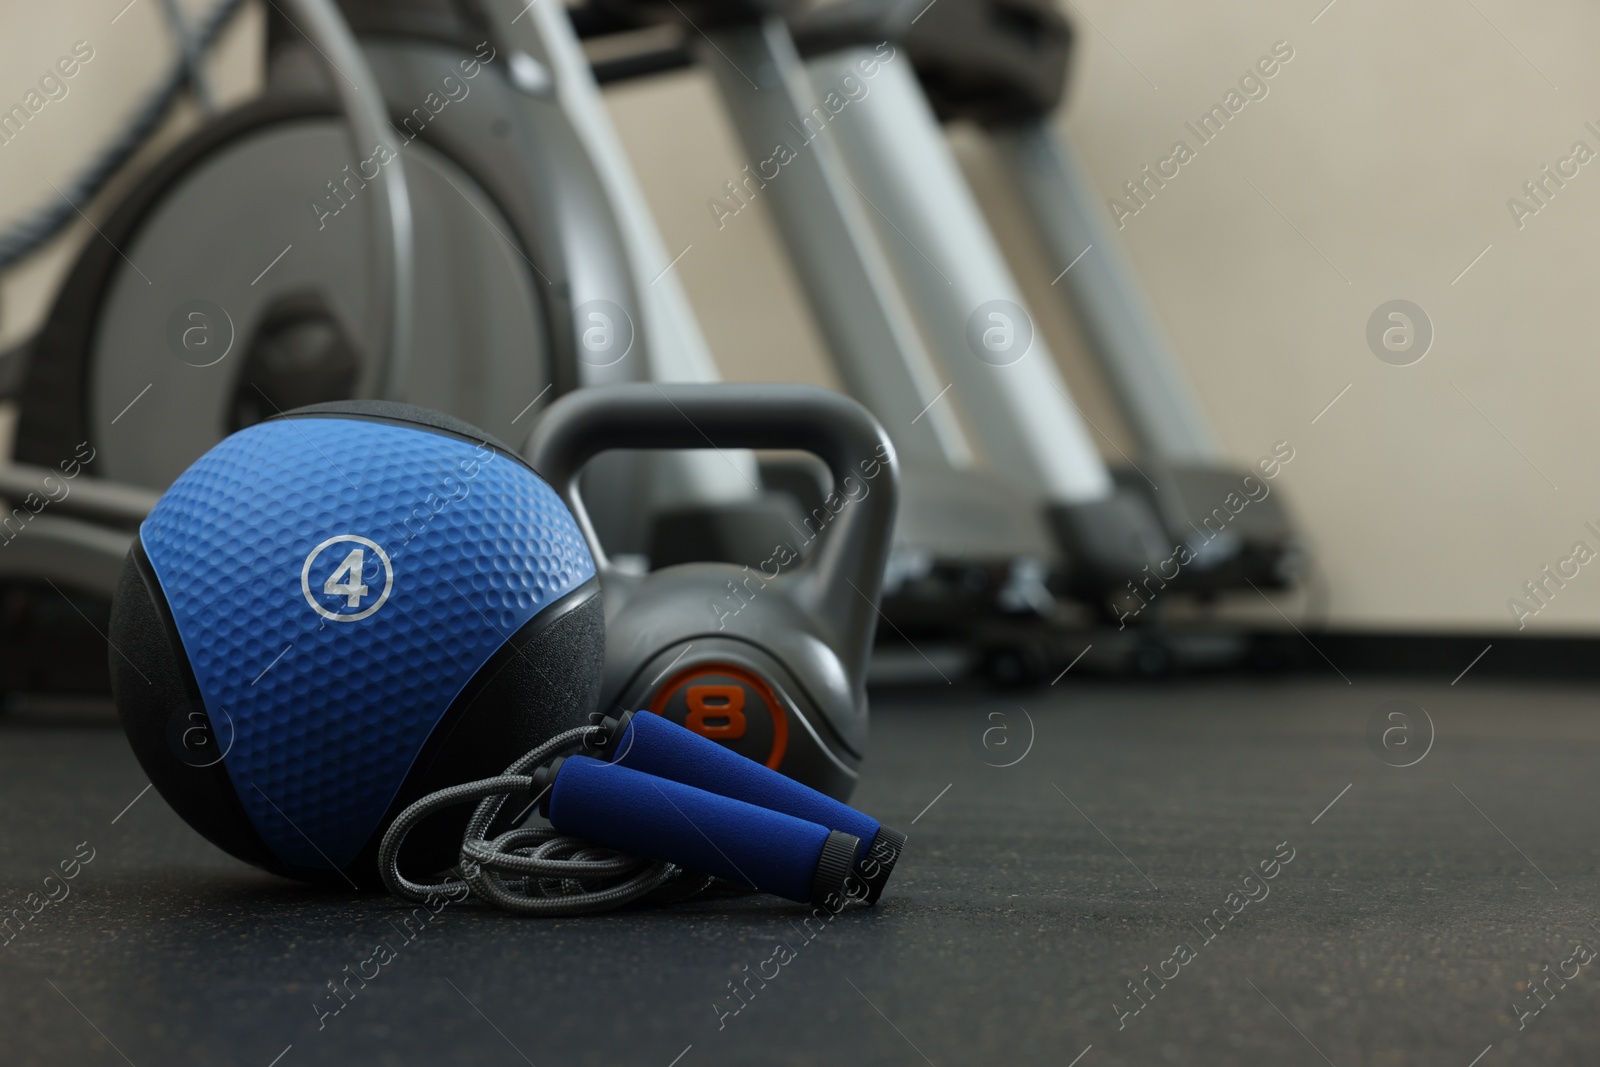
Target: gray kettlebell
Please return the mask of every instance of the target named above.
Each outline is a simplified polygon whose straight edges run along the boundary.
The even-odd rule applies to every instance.
[[[756,761],[844,801],[853,791],[868,735],[866,672],[898,498],[898,463],[886,432],[860,404],[838,393],[802,385],[706,384],[627,384],[580,389],[555,402],[540,416],[525,450],[531,463],[565,499],[591,544],[605,600],[606,647],[600,711],[649,709]],[[578,477],[586,462],[606,449],[801,449],[822,458],[833,476],[833,491],[756,567],[706,562],[678,564],[642,575],[619,570],[606,559],[578,492]]]

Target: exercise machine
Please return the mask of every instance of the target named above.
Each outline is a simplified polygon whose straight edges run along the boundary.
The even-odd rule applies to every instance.
[[[1144,499],[1119,488],[1101,460],[1042,342],[1022,321],[1021,297],[969,200],[964,214],[938,213],[942,224],[959,226],[936,250],[922,234],[899,234],[903,244],[936,261],[939,292],[917,293],[896,260],[906,254],[873,225],[879,194],[858,184],[849,165],[847,131],[856,117],[870,114],[896,68],[909,76],[909,64],[885,53],[852,55],[838,76],[870,87],[858,104],[841,84],[828,89],[808,71],[778,10],[731,3],[702,4],[680,11],[644,4],[620,8],[636,15],[686,19],[703,37],[692,51],[713,77],[751,164],[740,180],[745,197],[759,197],[772,211],[843,381],[884,422],[906,462],[905,503],[896,555],[912,576],[945,566],[958,577],[979,561],[1033,578],[1036,610],[1051,613],[1046,581],[1100,605],[1159,558],[1160,530]],[[928,326],[954,314],[954,337],[977,339],[958,362],[933,351],[953,332]],[[946,208],[951,185],[919,162],[906,170]],[[1005,392],[1010,407],[966,403],[980,380]],[[976,433],[967,438],[957,408]],[[1004,322],[984,317],[1005,310]]]
[[[1172,579],[1178,588],[1205,594],[1250,587],[1286,588],[1298,581],[1306,560],[1280,496],[1270,495],[1235,513],[1223,509],[1228,496],[1240,497],[1248,471],[1229,463],[1072,151],[1049,125],[1063,98],[1072,37],[1069,23],[1049,0],[962,0],[925,7],[914,0],[845,0],[794,19],[795,35],[817,86],[835,84],[886,39],[905,50],[911,67],[886,65],[877,80],[875,104],[841,111],[836,124],[852,172],[906,241],[885,243],[950,366],[975,367],[962,345],[961,301],[951,302],[948,282],[961,280],[961,263],[981,263],[993,273],[990,292],[1009,279],[938,123],[968,120],[985,131],[1052,262],[1064,268],[1057,279],[1140,448],[1140,464],[1112,472],[1123,491],[1144,497],[1163,528],[1166,561],[1180,544],[1193,556]],[[981,425],[999,436],[1028,425],[1035,406],[1019,402],[1002,375],[973,374],[966,395]]]
[[[81,251],[41,328],[7,363],[21,415],[6,491],[13,504],[0,571],[7,583],[53,583],[57,588],[32,595],[7,585],[13,616],[37,617],[39,601],[88,594],[63,621],[81,629],[77,611],[102,620],[112,566],[153,495],[223,435],[290,407],[353,396],[420,399],[517,440],[543,405],[578,386],[620,381],[702,380],[715,374],[677,279],[659,277],[667,259],[601,106],[595,82],[567,19],[494,2],[394,5],[348,0],[274,6],[268,23],[268,87],[259,99],[208,122],[141,178]],[[761,559],[793,510],[784,497],[760,493],[753,457],[737,452],[602,457],[590,470],[589,512],[619,558],[649,554],[654,512],[699,508],[717,535],[698,548],[711,557]],[[226,2],[190,40],[188,64],[239,5]],[[58,463],[88,473],[64,491]],[[37,244],[51,228],[29,219],[23,235]],[[172,85],[165,85],[154,104],[171,103]]]

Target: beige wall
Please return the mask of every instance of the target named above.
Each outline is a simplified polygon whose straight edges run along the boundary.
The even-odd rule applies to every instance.
[[[1069,128],[1105,190],[1130,176],[1276,40],[1287,39],[1297,51],[1271,89],[1122,232],[1215,420],[1235,454],[1248,458],[1278,436],[1294,441],[1300,454],[1288,478],[1329,573],[1333,620],[1358,625],[1506,627],[1512,618],[1505,601],[1581,537],[1600,550],[1600,541],[1579,528],[1600,513],[1591,412],[1600,367],[1590,354],[1600,165],[1590,165],[1519,231],[1505,205],[1523,183],[1581,139],[1600,149],[1583,122],[1597,118],[1593,45],[1600,40],[1600,12],[1585,3],[1378,4],[1340,0],[1311,24],[1323,1],[1306,4],[1226,3],[1179,18],[1146,4],[1099,4],[1089,16],[1160,88],[1152,89],[1099,33],[1086,32]],[[1376,305],[1398,296],[1421,304],[1436,325],[1434,348],[1420,363],[1400,369],[1379,362],[1365,346],[1364,324]],[[1583,571],[1526,629],[1545,633],[1600,624],[1600,575]],[[1349,382],[1354,387],[1315,427],[1309,421]],[[1305,234],[1302,238],[1248,185],[1248,178]]]
[[[1519,6],[1503,0],[1392,6],[1366,0],[1184,3],[1086,1],[1074,14],[1078,37],[1071,103],[1062,127],[1107,195],[1164,155],[1204,111],[1280,40],[1296,53],[1253,100],[1119,234],[1230,453],[1246,463],[1286,438],[1298,453],[1280,481],[1321,560],[1330,622],[1355,627],[1515,629],[1506,601],[1581,538],[1600,551],[1582,523],[1600,518],[1591,428],[1600,370],[1593,352],[1600,161],[1585,167],[1519,230],[1505,202],[1581,139],[1600,152],[1600,104],[1592,56],[1600,35],[1600,10],[1569,0]],[[686,72],[618,88],[608,95],[672,253],[693,245],[678,266],[725,373],[740,378],[835,381],[760,202],[718,227],[705,202],[745,164],[705,78]],[[123,0],[46,7],[17,0],[0,5],[0,101],[12,101],[78,38],[97,49],[66,100],[50,104],[18,143],[0,148],[0,214],[11,217],[35,202],[114,124],[167,55],[156,0],[141,0],[112,26]],[[979,136],[959,130],[954,140],[1028,294],[1046,299],[1055,272],[1006,203]],[[1364,340],[1368,315],[1390,298],[1411,299],[1429,313],[1436,335],[1429,355],[1408,368],[1380,363]],[[85,226],[73,238],[0,281],[0,344],[31,330]],[[1042,303],[1035,311],[1081,403],[1123,448],[1127,437],[1079,350],[1068,315]],[[1600,567],[1585,567],[1522,632],[1600,631]],[[245,31],[219,65],[237,93],[256,77]],[[1289,614],[1308,610],[1302,598],[1284,599]],[[1349,391],[1313,425],[1311,420],[1349,384]]]

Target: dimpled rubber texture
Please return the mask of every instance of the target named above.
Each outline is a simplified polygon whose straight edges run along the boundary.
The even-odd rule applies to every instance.
[[[169,604],[210,717],[232,719],[236,738],[224,764],[248,816],[269,848],[286,863],[307,868],[343,867],[373,834],[432,730],[460,691],[509,636],[554,601],[594,576],[594,562],[571,514],[555,492],[527,467],[480,446],[426,430],[368,420],[304,417],[262,423],[225,439],[180,476],[141,526],[141,540]],[[302,587],[302,568],[318,544],[342,534],[370,538],[388,553],[394,574],[389,599],[358,621],[328,621],[311,608]],[[342,610],[346,597],[321,588],[351,544],[324,551],[306,588],[329,610]],[[360,606],[371,606],[384,578],[371,553],[365,579],[375,590]]]

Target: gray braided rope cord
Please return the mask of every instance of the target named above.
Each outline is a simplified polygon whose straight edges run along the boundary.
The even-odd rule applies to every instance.
[[[529,770],[582,747],[586,739],[603,728],[587,725],[563,732],[521,757],[498,776],[444,788],[414,802],[393,821],[380,844],[379,866],[386,887],[397,897],[419,903],[461,898],[463,889],[501,909],[520,914],[546,916],[577,916],[611,910],[636,902],[672,904],[698,894],[714,879],[685,871],[677,865],[615,851],[561,833],[550,827],[516,827],[489,839],[488,831],[511,796],[530,796],[534,782]],[[406,836],[424,818],[445,808],[477,800],[477,804],[467,826],[454,876],[431,882],[414,882],[400,873],[399,854]]]

